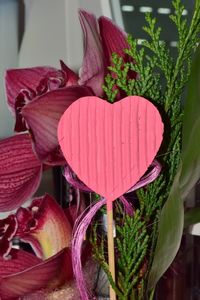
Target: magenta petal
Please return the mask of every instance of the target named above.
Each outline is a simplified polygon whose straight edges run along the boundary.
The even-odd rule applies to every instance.
[[[1,257],[0,258],[0,278],[8,276],[16,273],[21,272],[42,262],[43,261],[34,255],[22,250],[12,249],[10,255],[11,253],[11,258],[7,260],[6,260]]]
[[[20,134],[0,141],[0,211],[8,211],[16,208],[25,202],[28,198],[32,196],[36,190],[40,182],[42,171],[42,166],[36,157],[32,149],[31,140],[28,134]]]
[[[86,85],[92,88],[96,96],[101,96],[103,92],[102,90],[102,86],[104,79],[104,60],[103,51],[99,34],[98,30],[98,26],[96,18],[94,15],[82,10],[80,10],[79,14],[80,18],[80,22],[82,27],[84,40],[84,57],[82,66],[80,72],[80,78],[79,83],[82,85]]]
[[[89,88],[77,86],[71,86],[73,87],[61,88],[47,93],[36,98],[22,109],[22,114],[28,125],[33,135],[34,145],[35,151],[37,155],[40,160],[46,163],[56,164],[63,163],[60,158],[54,160],[52,156],[58,148],[57,129],[58,123],[62,115],[69,105],[79,98],[85,96],[92,95],[91,91]]]
[[[13,113],[15,112],[15,100],[21,89],[30,89],[35,90],[42,78],[46,76],[49,72],[56,71],[56,69],[51,67],[33,67],[35,68],[19,69],[13,69],[7,70],[5,78],[5,84],[8,104],[10,108]]]
[[[127,34],[111,21],[109,18],[105,17],[100,17],[99,20],[99,24],[100,32],[102,40],[104,55],[105,55],[106,63],[107,66],[111,65],[111,56],[113,52],[117,53],[118,54],[122,57],[126,56],[125,55],[123,50],[129,47],[127,40]]]
[[[61,70],[65,73],[66,79],[66,86],[77,85],[79,77],[61,60],[60,59]]]
[[[11,275],[5,274],[1,274],[0,281],[0,294],[2,300],[7,299],[20,297],[24,295],[38,290],[46,287],[50,284],[57,282],[56,279],[60,277],[60,271],[64,263],[66,254],[65,250],[60,252],[56,255],[45,261],[42,261],[30,254],[28,255],[23,253],[23,258],[22,256],[19,262],[19,254],[15,260],[5,261],[0,263],[1,269],[10,270]],[[20,265],[25,270],[18,270]],[[33,256],[34,258],[34,265],[33,265]],[[29,257],[28,262],[26,262],[28,257]],[[32,266],[29,265],[32,264]]]
[[[13,215],[9,215],[7,218],[0,220],[0,257],[2,257],[6,260],[9,255],[12,247],[12,239],[15,235],[17,231],[18,225],[16,217]]]
[[[19,217],[19,211],[22,209],[19,209],[16,216],[18,221],[19,229],[22,229],[19,233],[19,238],[24,237],[22,232],[24,226],[25,237],[26,239],[30,236],[34,237],[40,244],[43,254],[43,258],[49,258],[63,249],[70,246],[71,242],[72,230],[70,223],[67,219],[63,210],[54,199],[50,195],[46,194],[46,195],[42,197],[36,198],[32,201],[31,205],[28,209],[33,212],[33,219],[29,221],[23,224],[23,218]],[[32,243],[37,249],[37,246],[32,239]],[[30,221],[35,221],[32,223],[30,223]],[[29,224],[33,224],[33,227]],[[20,218],[22,222],[21,225]]]

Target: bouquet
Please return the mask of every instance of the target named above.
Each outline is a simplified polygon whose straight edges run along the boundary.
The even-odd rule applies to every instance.
[[[0,212],[8,212],[7,217],[0,220],[0,299],[97,299],[96,278],[100,271],[104,273],[110,285],[110,299],[133,300],[154,299],[156,287],[159,280],[172,263],[180,246],[185,221],[185,226],[198,222],[200,218],[199,211],[194,208],[190,211],[184,209],[184,200],[200,176],[200,152],[198,147],[200,131],[199,77],[200,63],[199,43],[200,21],[200,1],[196,0],[192,19],[189,21],[183,12],[185,8],[180,0],[173,0],[174,13],[170,16],[178,35],[177,54],[176,58],[172,56],[166,43],[162,41],[162,30],[157,24],[157,20],[148,12],[145,17],[146,23],[143,29],[149,37],[140,46],[135,38],[128,35],[106,17],[97,18],[84,10],[79,12],[84,42],[84,57],[79,76],[60,60],[60,69],[45,66],[32,68],[6,70],[5,83],[8,106],[15,119],[15,135],[0,141]],[[146,126],[139,129],[139,133],[144,132],[147,141],[154,131],[153,137],[160,137],[156,143],[156,149],[146,163],[144,162],[150,150],[148,142],[138,157],[136,164],[145,164],[136,181],[124,193],[117,196],[111,207],[113,217],[111,224],[114,234],[109,235],[109,225],[104,221],[109,213],[103,193],[99,192],[91,172],[100,168],[94,162],[88,174],[89,184],[79,176],[79,166],[74,167],[66,158],[65,149],[74,157],[84,156],[76,149],[86,148],[84,157],[89,166],[93,156],[89,155],[91,144],[77,147],[75,133],[70,132],[82,117],[85,106],[79,110],[79,114],[72,118],[65,133],[63,128],[64,116],[69,114],[81,99],[90,99],[99,108],[95,116],[91,113],[86,116],[96,124],[101,105],[120,106],[127,98],[136,101],[139,108],[143,102],[157,116],[155,120],[142,109],[137,120]],[[62,208],[50,194],[39,197],[34,197],[44,172],[58,165],[62,170],[64,180],[71,190],[70,197],[62,198]],[[98,126],[105,125],[104,132],[108,131],[107,139],[115,137],[116,128],[112,128],[107,117],[106,122],[101,119]],[[123,173],[129,168],[128,164],[116,170],[115,178],[119,178],[118,187],[123,180]],[[112,167],[114,152],[110,151],[106,161]],[[95,150],[104,149],[106,144],[96,142]],[[119,141],[122,145],[127,132],[123,129]],[[126,123],[125,117],[122,121],[114,123],[121,130],[121,125]],[[187,86],[186,101],[183,96]],[[86,133],[79,128],[77,132],[81,132]],[[137,143],[136,139],[130,143]]]

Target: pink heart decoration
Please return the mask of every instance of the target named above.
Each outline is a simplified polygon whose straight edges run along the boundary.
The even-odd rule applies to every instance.
[[[65,112],[61,118],[58,127],[58,139],[64,156],[70,166],[80,179],[91,189],[107,199],[108,203],[112,204],[113,201],[126,192],[135,184],[145,172],[152,162],[162,142],[163,128],[161,117],[156,107],[150,102],[144,98],[137,96],[129,96],[113,104],[94,96],[80,98],[74,102]]]

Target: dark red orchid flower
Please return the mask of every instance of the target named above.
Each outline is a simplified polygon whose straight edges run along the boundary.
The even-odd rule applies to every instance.
[[[127,40],[127,35],[122,29],[112,22],[109,18],[102,16],[97,20],[94,15],[82,10],[80,10],[79,14],[80,18],[80,22],[82,27],[84,40],[84,57],[82,66],[80,70],[80,75],[79,84],[89,86],[94,92],[95,96],[103,96],[102,86],[104,82],[104,78],[108,71],[108,66],[112,65],[112,53],[116,53],[125,59],[126,55],[123,50],[129,47]]]
[[[80,78],[69,68],[61,61],[61,66],[60,70],[49,67],[38,67],[26,69],[12,69],[7,71],[6,76],[6,88],[8,104],[16,118],[15,131],[19,132],[28,130],[31,133],[34,149],[39,160],[47,164],[56,165],[63,165],[65,162],[59,150],[57,136],[57,127],[60,117],[71,103],[81,97],[90,95],[103,96],[102,86],[107,69],[107,66],[111,64],[110,57],[113,51],[123,56],[123,49],[128,47],[126,39],[126,34],[110,20],[106,17],[102,17],[97,21],[95,16],[84,11],[80,11],[80,20],[83,32],[84,42],[84,57],[82,67],[80,73]]]
[[[57,136],[57,126],[60,118],[69,105],[79,98],[88,95],[92,95],[91,91],[88,87],[73,85],[75,86],[68,86],[75,82],[71,69],[67,75],[66,71],[60,70],[49,71],[45,68],[35,68],[28,69],[7,70],[6,83],[8,99],[8,103],[15,114],[16,118],[15,131],[20,132],[29,130],[31,135],[34,149],[39,160],[51,165],[61,165],[65,163],[62,155],[59,150]],[[44,72],[37,76],[41,69]],[[64,67],[62,62],[62,67],[68,70],[66,66]]]
[[[46,288],[51,290],[59,286],[65,282],[72,280],[73,274],[72,270],[71,253],[70,247],[72,235],[72,226],[66,215],[53,198],[46,194],[44,197],[37,198],[33,200],[31,205],[27,208],[19,208],[15,214],[11,215],[5,219],[0,221],[0,297],[2,300],[7,299],[14,299],[35,291]],[[18,239],[31,245],[36,255],[20,250],[14,249],[12,244],[14,239]],[[70,215],[70,209],[66,213]]]
[[[84,42],[84,57],[79,77],[61,61],[60,69],[49,67],[40,67],[8,70],[5,77],[8,103],[10,109],[16,119],[15,132],[26,132],[0,141],[0,211],[8,211],[19,208],[15,213],[0,221],[0,299],[5,300],[18,298],[45,289],[49,290],[58,287],[63,283],[72,279],[72,269],[70,243],[73,224],[69,221],[74,219],[74,214],[69,210],[65,213],[49,195],[33,200],[31,205],[27,208],[19,207],[33,195],[37,189],[44,169],[49,165],[63,165],[65,161],[58,145],[57,134],[57,125],[62,115],[69,105],[81,97],[90,95],[103,96],[102,86],[107,70],[107,66],[111,64],[110,58],[113,51],[124,57],[123,49],[128,47],[125,33],[108,19],[102,16],[98,21],[92,14],[80,10],[80,20],[83,32]],[[13,247],[13,243],[16,239],[30,244],[35,255]]]
[[[68,68],[62,61],[61,63],[61,70],[48,67],[38,67],[26,69],[20,69],[8,70],[5,78],[8,103],[9,106],[16,118],[15,129],[16,132],[21,132],[29,130],[32,137],[33,145],[36,154],[39,160],[47,164],[58,165],[64,164],[64,160],[58,146],[57,133],[57,126],[60,118],[69,105],[79,98],[88,95],[93,95],[89,88],[82,86],[77,86],[77,82],[78,78],[75,73]]]

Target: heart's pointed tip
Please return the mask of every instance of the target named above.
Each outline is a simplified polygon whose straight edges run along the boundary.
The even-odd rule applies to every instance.
[[[111,197],[107,197],[106,200],[106,208],[108,212],[111,211],[112,211],[113,207],[113,203],[115,199],[116,198]]]

